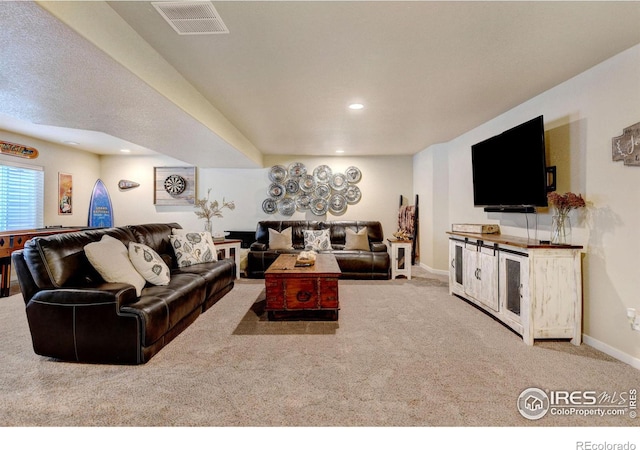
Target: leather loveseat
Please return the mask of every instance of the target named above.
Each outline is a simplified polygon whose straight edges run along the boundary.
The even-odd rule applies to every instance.
[[[146,362],[234,287],[235,265],[231,258],[184,267],[178,267],[170,238],[173,228],[182,228],[177,223],[167,224],[152,224],[87,230],[34,238],[26,243],[24,249],[13,253],[12,258],[26,306],[26,313],[35,353],[62,360],[95,363],[140,364]],[[127,246],[131,241],[143,244],[153,249],[170,270],[170,279],[166,285],[143,285],[140,296],[132,284],[105,282],[88,259],[84,249],[87,244],[100,241],[105,234],[117,239]]]
[[[298,253],[305,250],[305,241],[304,234],[305,230],[328,230],[330,241],[330,249],[317,251],[321,253],[331,253],[335,256],[341,270],[341,279],[390,279],[390,258],[385,242],[381,223],[377,221],[262,221],[257,224],[256,235],[256,240],[250,247],[247,257],[247,277],[252,278],[264,278],[264,273],[281,253]],[[292,249],[270,249],[269,244],[269,229],[280,232],[292,227]],[[368,249],[352,250],[345,248],[347,229],[356,232],[362,231],[366,226],[368,239]]]

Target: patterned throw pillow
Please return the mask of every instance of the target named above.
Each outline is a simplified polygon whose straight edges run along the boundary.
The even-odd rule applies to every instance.
[[[128,250],[129,258],[136,270],[150,283],[156,285],[168,285],[170,281],[170,271],[168,266],[158,254],[151,248],[144,244],[131,242]]]
[[[117,283],[125,283],[133,285],[136,290],[137,296],[141,296],[141,292],[147,282],[136,270],[129,258],[127,248],[121,241],[117,239],[105,234],[100,241],[91,243],[84,246],[85,255],[91,264],[106,282]]]
[[[271,228],[268,230],[269,234],[269,250],[293,250],[292,239],[292,228],[290,227],[280,232]]]
[[[367,227],[365,227],[357,232],[356,232],[349,228],[346,228],[345,233],[345,250],[361,250],[368,251],[370,250],[368,236],[368,232]]]
[[[332,249],[330,239],[330,235],[329,230],[304,230],[304,240],[305,250],[321,251],[330,250]]]
[[[179,267],[188,267],[192,265],[217,261],[217,253],[215,249],[210,232],[188,232],[181,230],[174,229],[172,235],[170,235],[170,240],[176,256],[177,263]]]

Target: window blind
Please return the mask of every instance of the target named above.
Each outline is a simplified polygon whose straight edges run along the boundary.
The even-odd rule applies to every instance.
[[[43,203],[44,191],[44,172],[42,167],[32,166],[10,165],[3,162],[0,166],[0,231],[6,231],[39,228],[43,227],[44,221]]]

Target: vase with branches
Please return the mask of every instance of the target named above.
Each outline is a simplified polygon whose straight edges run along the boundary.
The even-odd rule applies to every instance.
[[[210,201],[210,196],[211,188],[208,188],[206,198],[196,198],[194,207],[198,210],[194,212],[198,218],[205,219],[205,230],[211,233],[212,229],[211,219],[214,217],[223,218],[222,211],[225,207],[230,210],[235,210],[235,205],[233,201],[226,201],[223,196],[221,204],[216,200]]]
[[[548,193],[548,201],[550,205],[555,208],[556,212],[552,219],[551,240],[552,244],[564,245],[569,244],[569,238],[571,231],[571,226],[569,214],[572,210],[585,207],[586,203],[581,194],[577,194],[570,192],[563,194],[559,194],[555,192]]]

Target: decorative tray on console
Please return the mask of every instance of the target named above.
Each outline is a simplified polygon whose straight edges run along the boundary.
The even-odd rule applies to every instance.
[[[313,251],[302,251],[296,259],[295,267],[309,267],[314,265],[316,260],[316,253]]]

